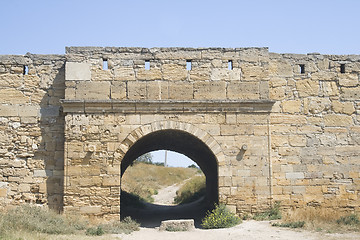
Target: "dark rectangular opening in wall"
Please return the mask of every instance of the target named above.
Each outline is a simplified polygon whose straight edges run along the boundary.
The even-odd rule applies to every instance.
[[[340,71],[341,73],[345,73],[345,64],[341,64],[340,67]]]
[[[145,60],[145,70],[150,70],[150,61],[149,60]]]
[[[305,74],[305,64],[301,64],[299,65],[300,67],[300,72],[301,74]]]
[[[27,65],[25,65],[23,69],[23,73],[24,75],[28,75],[29,70]]]
[[[103,59],[103,70],[108,70],[108,60],[107,59]]]
[[[233,62],[234,61],[230,60],[228,62],[228,70],[233,70]]]
[[[187,60],[186,63],[186,70],[190,71],[191,69],[192,71],[192,64],[191,60]]]

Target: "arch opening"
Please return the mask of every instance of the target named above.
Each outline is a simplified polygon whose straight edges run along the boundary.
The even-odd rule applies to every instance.
[[[195,204],[171,206],[155,206],[152,210],[157,209],[158,211],[148,213],[146,209],[137,209],[135,215],[125,207],[122,206],[121,213],[122,216],[130,216],[136,219],[144,226],[154,227],[160,225],[160,221],[165,220],[172,219],[191,218],[195,219],[195,224],[199,227],[200,220],[205,214],[208,209],[218,202],[218,166],[216,157],[206,144],[196,137],[184,131],[168,129],[154,132],[142,137],[130,147],[121,162],[121,175],[122,177],[126,170],[136,159],[144,154],[154,151],[161,150],[166,150],[176,152],[185,155],[197,164],[204,174],[206,178],[206,191],[204,200]],[[150,220],[146,217],[157,215],[159,219],[153,219],[153,222],[149,222]]]

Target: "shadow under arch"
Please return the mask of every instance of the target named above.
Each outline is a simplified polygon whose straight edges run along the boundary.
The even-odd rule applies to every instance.
[[[205,215],[206,211],[216,203],[218,203],[219,196],[218,185],[218,161],[216,156],[207,144],[196,136],[186,131],[177,129],[161,129],[149,133],[141,137],[129,147],[121,162],[121,176],[136,158],[148,152],[159,150],[168,150],[180,153],[188,157],[198,164],[198,165],[206,176],[206,194],[205,199],[201,204],[197,203],[181,206],[147,206],[154,210],[149,213],[144,210],[138,209],[135,214],[130,211],[130,213],[123,209],[121,209],[121,216],[130,215],[141,223],[145,227],[155,227],[160,225],[160,221],[170,219],[191,218],[195,218],[195,224],[199,226],[201,218]],[[154,215],[158,215],[158,218],[154,219]],[[151,216],[152,216],[152,219],[146,219]],[[184,214],[188,212],[188,215]]]

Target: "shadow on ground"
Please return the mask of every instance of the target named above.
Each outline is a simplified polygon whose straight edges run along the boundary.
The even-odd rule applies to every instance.
[[[197,228],[201,228],[201,221],[209,208],[203,198],[199,200],[191,203],[181,205],[171,206],[158,205],[149,203],[143,203],[146,205],[142,208],[139,208],[127,206],[122,207],[121,212],[122,217],[130,216],[133,219],[140,223],[141,227],[150,228],[160,227],[161,221],[165,220],[188,219],[194,219],[196,229]]]

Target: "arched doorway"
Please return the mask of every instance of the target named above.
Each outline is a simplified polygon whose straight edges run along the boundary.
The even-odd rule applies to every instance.
[[[142,226],[156,226],[160,224],[160,220],[187,218],[195,218],[196,224],[199,224],[198,216],[203,216],[208,209],[218,202],[219,197],[218,190],[218,165],[216,156],[206,144],[197,137],[183,130],[171,129],[162,129],[150,133],[138,139],[128,150],[124,156],[121,163],[121,176],[125,173],[126,169],[130,166],[135,159],[144,154],[152,151],[161,150],[168,150],[180,153],[192,159],[202,170],[206,177],[206,190],[205,199],[199,206],[189,206],[189,208],[182,206],[157,208],[159,212],[153,211],[147,212],[141,209],[136,210],[136,214],[129,212],[125,209],[121,209],[121,216],[128,215],[134,217],[144,225]],[[158,216],[153,223],[150,223],[148,217],[154,217],[154,214]]]

